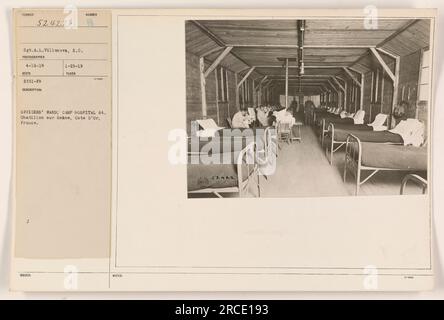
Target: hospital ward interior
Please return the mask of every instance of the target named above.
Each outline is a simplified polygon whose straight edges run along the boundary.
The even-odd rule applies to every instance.
[[[186,124],[188,140],[187,185],[188,198],[208,198],[257,197],[268,198],[291,197],[417,195],[427,193],[429,157],[430,147],[428,143],[431,100],[431,76],[430,19],[378,19],[375,26],[362,19],[263,20],[186,20]]]

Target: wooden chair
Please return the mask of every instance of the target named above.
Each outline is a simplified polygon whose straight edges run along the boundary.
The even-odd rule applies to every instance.
[[[292,134],[291,130],[291,126],[290,123],[286,122],[278,122],[277,125],[277,132],[278,140],[279,142],[284,141],[285,141],[288,143],[292,142],[291,141]]]
[[[292,130],[291,140],[298,140],[300,142],[302,141],[301,128],[303,124],[301,123],[303,122],[295,122],[291,130]],[[294,132],[297,131],[297,136],[294,135]]]

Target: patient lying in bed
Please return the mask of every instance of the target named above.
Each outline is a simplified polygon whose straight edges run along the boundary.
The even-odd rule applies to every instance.
[[[269,126],[269,118],[268,114],[269,112],[268,108],[266,108],[262,106],[260,106],[257,110],[257,118],[260,125],[264,127]]]
[[[327,128],[330,123],[338,124],[357,125],[362,124],[364,123],[365,111],[363,110],[359,110],[352,116],[347,114],[342,116],[334,118],[327,117],[323,118],[325,119],[325,128]]]
[[[334,122],[333,124],[335,129],[352,130],[378,131],[380,131],[387,130],[387,126],[383,124],[385,124],[388,116],[385,114],[379,113],[375,118],[373,122],[368,124],[358,124],[338,123]]]
[[[335,141],[340,142],[345,142],[349,134],[352,134],[357,137],[363,142],[386,143],[420,146],[424,140],[424,124],[416,119],[408,119],[400,122],[394,129],[390,130],[376,131],[354,130],[335,129],[334,136]]]
[[[247,110],[240,110],[233,116],[232,121],[232,127],[235,128],[249,128],[250,125],[254,120],[249,114]]]

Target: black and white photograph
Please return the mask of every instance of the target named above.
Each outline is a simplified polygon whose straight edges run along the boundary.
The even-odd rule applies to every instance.
[[[11,3],[3,6],[3,33],[7,46],[2,65],[9,69],[0,78],[9,96],[0,119],[10,130],[8,154],[4,153],[11,174],[4,184],[3,245],[4,268],[0,272],[0,299],[103,297],[181,298],[164,318],[195,316],[203,318],[245,316],[280,318],[276,310],[266,299],[319,298],[435,298],[444,296],[442,270],[442,217],[436,214],[442,206],[440,195],[443,127],[441,60],[442,8],[433,0],[424,8],[417,2],[414,8],[390,0],[383,6],[377,3],[291,3],[272,8],[269,4],[224,2],[226,8],[176,7],[172,4],[151,6],[140,0],[140,7],[115,5],[105,8],[80,0],[74,5],[26,8]],[[230,303],[230,299],[250,297],[261,303]],[[228,301],[213,307],[205,302],[219,297]]]
[[[186,120],[188,140],[187,189],[188,198],[245,197],[278,198],[340,196],[375,196],[421,194],[428,192],[429,131],[431,98],[432,52],[430,48],[431,19],[414,18],[364,18],[189,20],[185,21],[186,43]]]

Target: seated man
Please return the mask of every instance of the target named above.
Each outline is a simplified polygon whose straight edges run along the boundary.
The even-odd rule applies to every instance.
[[[268,113],[266,108],[262,106],[260,106],[257,110],[257,118],[261,126],[268,126],[269,124]]]
[[[249,116],[248,115],[248,111],[242,109],[235,114],[234,115],[232,119],[232,127],[235,128],[249,128],[250,120]]]
[[[290,109],[293,116],[296,117],[296,116],[299,111],[299,106],[297,102],[293,96],[293,99],[290,105]]]

